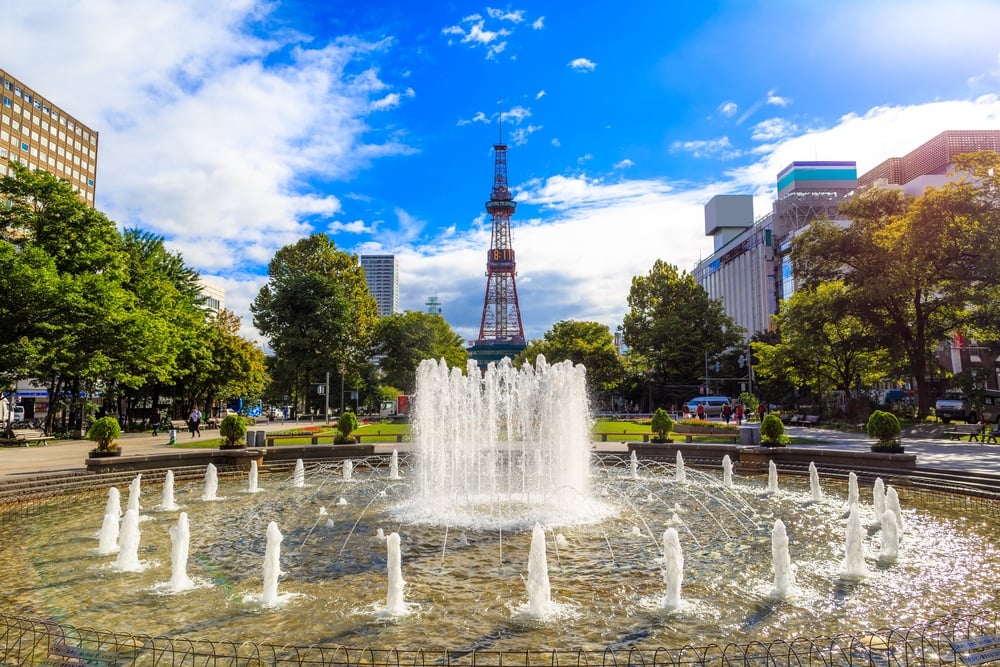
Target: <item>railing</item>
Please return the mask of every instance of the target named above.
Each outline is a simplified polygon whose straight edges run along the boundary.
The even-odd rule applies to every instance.
[[[60,665],[64,667],[115,667],[126,665],[157,667],[342,667],[383,666],[388,667],[445,665],[466,667],[655,667],[670,665],[884,665],[889,666],[982,664],[1000,658],[1000,624],[997,610],[980,610],[969,614],[945,616],[909,627],[866,631],[844,635],[722,645],[581,650],[456,651],[429,649],[366,648],[309,645],[296,646],[144,636],[63,625],[49,621],[0,614],[0,664],[27,667],[35,665]]]

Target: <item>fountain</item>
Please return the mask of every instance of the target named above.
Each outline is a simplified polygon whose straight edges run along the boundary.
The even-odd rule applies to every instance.
[[[278,598],[277,586],[279,577],[282,573],[280,569],[280,562],[281,544],[283,537],[275,521],[268,524],[266,535],[267,540],[263,568],[263,588],[260,601],[263,606],[273,606],[277,604]]]
[[[529,552],[527,585],[528,599],[526,614],[536,619],[543,619],[552,613],[553,607],[552,603],[546,551],[545,534],[540,525],[536,523],[533,529]]]
[[[289,656],[310,645],[413,649],[447,646],[467,657],[486,652],[577,649],[622,652],[680,646],[749,645],[803,634],[832,636],[998,605],[988,581],[1000,579],[1000,562],[992,545],[1000,542],[1000,520],[984,509],[971,522],[967,503],[901,486],[907,530],[893,545],[891,528],[869,533],[859,526],[872,520],[869,506],[856,504],[846,523],[842,514],[851,489],[840,478],[823,479],[824,498],[816,500],[812,476],[782,475],[780,493],[765,494],[770,481],[748,472],[733,480],[732,465],[711,468],[688,455],[686,483],[677,484],[673,452],[662,461],[633,457],[622,447],[593,452],[582,368],[540,360],[533,367],[450,370],[435,361],[421,364],[412,424],[414,444],[400,456],[355,457],[352,479],[344,479],[342,460],[309,463],[309,486],[297,486],[292,468],[264,467],[260,493],[243,493],[246,472],[205,470],[205,481],[181,478],[175,487],[176,501],[189,513],[187,574],[193,582],[210,582],[171,596],[145,595],[181,567],[180,518],[162,511],[143,518],[142,551],[138,542],[138,512],[125,513],[117,556],[95,549],[96,508],[78,498],[56,498],[0,523],[0,581],[27,583],[0,589],[0,612],[134,635],[211,640],[218,646],[267,641]],[[900,496],[891,486],[886,492],[885,526],[901,522]],[[115,524],[119,511],[110,491],[102,519]],[[880,565],[865,573],[865,553]],[[861,580],[845,576],[860,561]],[[373,658],[380,665],[390,659],[383,652]]]
[[[174,492],[174,474],[172,470],[168,470],[165,476],[164,482],[161,494],[161,501],[158,509],[164,511],[174,511],[178,509],[175,499]]]
[[[686,482],[686,474],[683,457],[681,451],[678,450],[675,457],[675,482],[680,483]]]
[[[133,479],[129,487],[129,493],[126,508],[127,510],[131,509],[137,512],[141,510],[140,506],[141,484],[141,474],[137,474]]]
[[[248,484],[247,493],[259,493],[261,490],[258,484],[258,466],[256,460],[251,460],[250,469],[248,475]]]
[[[881,477],[877,477],[873,484],[873,506],[875,518],[874,526],[881,526],[886,506],[886,494],[884,482]]]
[[[663,534],[663,574],[665,589],[664,608],[672,610],[680,608],[681,604],[681,591],[684,561],[677,531],[675,527],[668,527]]]
[[[768,467],[768,483],[767,488],[769,494],[776,494],[778,491],[778,483],[777,468],[774,460],[770,460]]]
[[[866,575],[866,569],[864,557],[864,545],[862,539],[862,529],[859,511],[857,504],[853,504],[850,510],[845,533],[845,556],[841,566],[841,576],[847,580],[862,580]]]
[[[814,462],[810,462],[808,469],[809,473],[810,493],[811,499],[815,502],[820,502],[823,498],[823,492],[821,487],[817,468]]]
[[[899,537],[899,531],[896,520],[895,514],[890,510],[885,510],[880,518],[880,523],[882,530],[881,546],[879,556],[879,563],[885,565],[895,563],[898,557]]]
[[[120,531],[120,544],[117,559],[115,565],[116,569],[123,572],[137,572],[142,570],[142,565],[138,557],[138,550],[140,541],[139,518],[138,510],[130,508],[124,514]]]
[[[731,458],[727,453],[722,459],[723,477],[723,487],[727,489],[731,488],[733,484],[733,466]]]
[[[394,616],[400,616],[407,614],[407,609],[403,594],[403,587],[405,583],[402,577],[401,562],[401,541],[398,533],[392,533],[386,538],[387,558],[387,578],[388,580],[385,613]]]
[[[389,480],[397,480],[401,479],[399,471],[399,458],[398,451],[394,449],[390,457]]]
[[[296,460],[295,467],[293,473],[293,488],[303,488],[305,485],[305,473],[303,460],[301,458]]]
[[[217,470],[213,463],[207,464],[204,480],[204,491],[200,499],[207,501],[213,501],[218,500],[217,492],[219,483]]]
[[[190,530],[187,512],[180,512],[176,526],[170,527],[170,537],[172,545],[171,557],[172,575],[169,584],[170,589],[174,592],[181,592],[194,587],[194,583],[187,574],[187,566],[190,536]]]
[[[120,529],[120,516],[112,512],[104,515],[102,526],[99,532],[99,539],[98,554],[105,555],[115,553],[119,550],[118,540]]]
[[[789,594],[794,583],[794,575],[789,550],[789,543],[785,523],[780,519],[776,519],[771,535],[772,547],[772,558],[774,575],[773,582],[772,596],[777,599],[786,599]]]

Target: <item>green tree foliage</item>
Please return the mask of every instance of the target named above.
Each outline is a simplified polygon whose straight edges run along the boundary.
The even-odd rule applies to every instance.
[[[227,446],[234,447],[240,444],[247,432],[247,426],[242,416],[234,414],[229,414],[221,420],[219,431],[220,435],[225,438]]]
[[[556,323],[540,340],[532,341],[518,356],[514,361],[518,365],[524,362],[533,363],[539,355],[543,355],[549,364],[568,360],[576,364],[581,364],[586,368],[587,382],[589,386],[601,391],[609,391],[621,384],[623,375],[623,366],[614,342],[613,334],[607,326],[596,322],[564,320]]]
[[[783,302],[779,312],[773,319],[780,339],[772,343],[757,341],[752,344],[755,361],[755,372],[761,380],[786,378],[798,386],[822,387],[848,392],[853,388],[871,386],[891,372],[888,355],[879,345],[871,323],[855,315],[845,286],[841,281],[833,280],[819,285],[814,289],[802,289]]]
[[[777,446],[782,444],[781,439],[785,430],[784,425],[778,416],[773,414],[766,414],[763,419],[760,427],[762,443],[771,446]]]
[[[825,282],[843,280],[846,298],[854,315],[869,324],[881,348],[887,351],[916,382],[919,415],[929,413],[928,380],[932,372],[932,348],[956,330],[970,330],[977,324],[977,312],[989,297],[996,295],[1000,277],[997,259],[1000,246],[996,232],[1000,217],[1000,155],[988,151],[960,157],[955,164],[968,176],[928,190],[917,198],[908,198],[895,191],[873,190],[842,204],[840,213],[851,221],[845,226],[832,222],[816,222],[794,239],[791,254],[794,272],[805,289],[815,289]]]
[[[662,408],[658,408],[653,415],[651,421],[651,429],[660,441],[664,441],[668,438],[669,434],[673,427],[673,421],[667,411]]]
[[[338,435],[337,442],[353,442],[351,435],[358,427],[358,422],[357,418],[353,412],[347,411],[338,416],[337,427]]]
[[[89,440],[97,443],[97,450],[103,452],[115,451],[119,448],[116,440],[121,433],[121,429],[117,419],[111,416],[107,416],[95,420],[89,427],[86,435]]]
[[[344,385],[353,387],[357,368],[363,364],[370,353],[377,316],[377,304],[370,293],[357,257],[339,250],[325,234],[315,234],[278,250],[269,265],[267,284],[260,290],[251,307],[255,326],[267,339],[277,358],[276,365],[282,375],[291,376],[301,395],[307,395],[309,383],[324,376],[326,372],[354,374]]]
[[[721,302],[712,299],[691,275],[658,259],[647,276],[634,276],[628,298],[629,311],[623,321],[623,340],[633,354],[640,355],[645,363],[645,373],[650,380],[659,385],[697,385],[703,376],[706,354],[710,360],[740,344],[742,331],[724,311]]]
[[[463,340],[450,326],[440,314],[432,314],[415,311],[408,311],[404,313],[391,314],[378,319],[375,330],[375,353],[380,356],[379,367],[382,374],[382,383],[403,389],[403,393],[412,393],[415,388],[415,371],[420,362],[426,359],[445,360],[451,368],[465,368],[468,356]]]
[[[889,412],[879,410],[875,410],[869,417],[866,426],[866,431],[869,437],[875,438],[880,446],[887,447],[894,446],[896,440],[901,432],[901,424],[898,418],[893,414]]]

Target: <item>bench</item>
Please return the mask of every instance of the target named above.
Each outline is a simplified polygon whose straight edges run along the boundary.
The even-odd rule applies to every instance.
[[[683,433],[686,443],[690,443],[694,442],[694,438],[707,438],[727,440],[731,441],[734,444],[739,444],[739,434],[721,433],[714,434],[696,433]]]
[[[980,437],[983,433],[983,426],[980,424],[956,424],[943,432],[953,440],[960,440],[967,435],[970,442],[974,441],[978,442]]]
[[[801,426],[810,427],[816,426],[819,422],[821,418],[817,415],[807,415],[801,420],[800,424]]]
[[[41,429],[17,429],[5,433],[8,437],[0,438],[0,445],[5,446],[22,446],[27,447],[33,444],[47,445],[48,436]]]

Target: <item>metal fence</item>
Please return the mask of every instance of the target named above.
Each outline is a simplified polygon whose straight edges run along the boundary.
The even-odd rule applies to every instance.
[[[670,665],[757,665],[773,667],[785,665],[972,665],[1000,661],[1000,614],[992,609],[943,617],[913,626],[834,636],[697,647],[665,648],[652,647],[597,650],[541,650],[454,652],[446,650],[412,649],[354,648],[339,646],[279,646],[249,642],[218,642],[135,635],[75,627],[41,620],[0,614],[0,665],[26,667],[41,665],[49,667],[112,667],[129,665],[155,667],[256,667],[266,665],[281,667],[391,667],[444,665],[466,667],[656,667]]]

